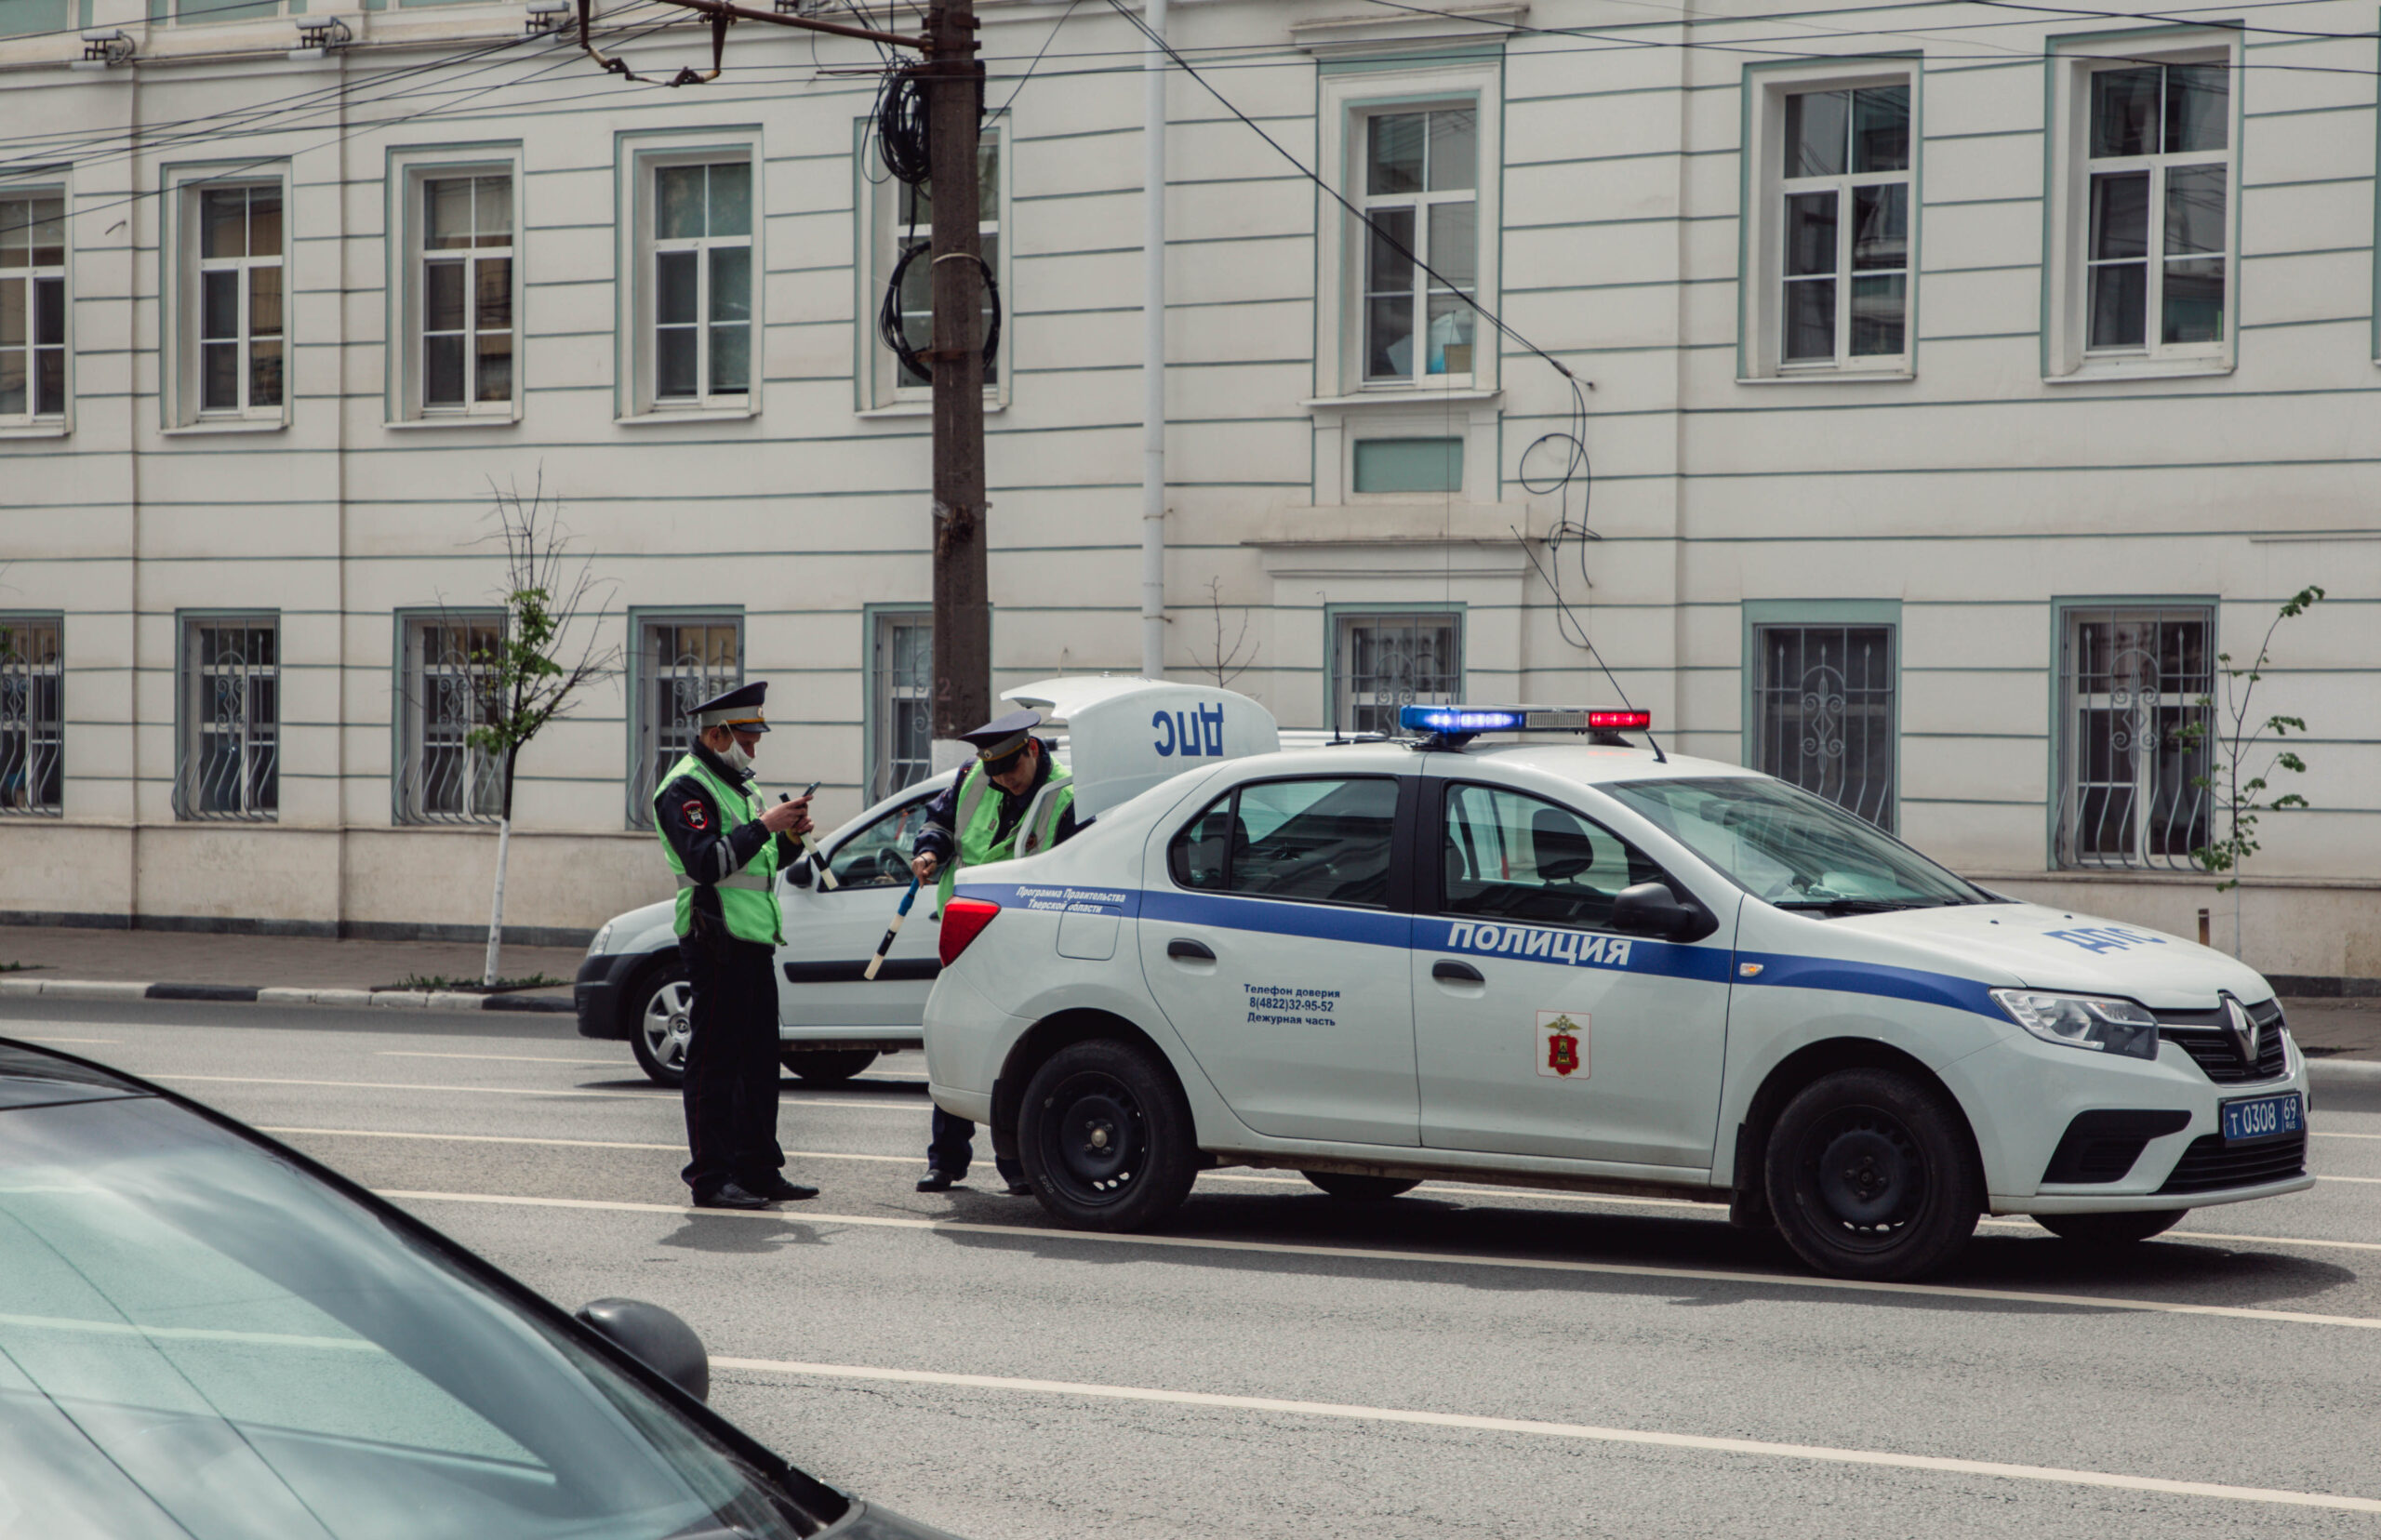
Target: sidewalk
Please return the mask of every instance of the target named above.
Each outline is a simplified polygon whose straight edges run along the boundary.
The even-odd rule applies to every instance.
[[[411,977],[477,982],[484,966],[483,943],[340,941],[312,938],[160,931],[0,926],[0,967],[24,963],[23,970],[0,973],[0,993],[38,993],[52,984],[158,985],[196,987],[154,991],[165,998],[248,998],[245,990],[271,990],[263,998],[288,1003],[364,1004],[366,990],[388,995],[371,1003],[438,1008],[570,1010],[571,982],[584,954],[579,949],[507,946],[500,954],[500,972],[509,978],[543,975],[564,981],[556,986],[486,997],[388,989]]]

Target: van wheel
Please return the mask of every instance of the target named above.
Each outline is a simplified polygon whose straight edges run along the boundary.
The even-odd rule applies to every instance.
[[[1377,1201],[1390,1200],[1407,1192],[1419,1184],[1419,1178],[1393,1178],[1372,1175],[1329,1172],[1305,1171],[1300,1174],[1313,1186],[1336,1199],[1351,1201]]]
[[[1786,1241],[1802,1259],[1821,1273],[1866,1280],[1907,1280],[1936,1271],[1956,1257],[1972,1235],[1982,1206],[1982,1188],[1959,1112],[1942,1094],[1905,1074],[1877,1069],[1853,1069],[1827,1075],[1797,1094],[1781,1112],[1768,1140],[1764,1172],[1770,1208]]]
[[[1196,1153],[1190,1110],[1168,1069],[1140,1047],[1111,1040],[1090,1040],[1065,1046],[1034,1072],[1024,1092],[1018,1130],[1019,1156],[1038,1200],[1055,1217],[1072,1228],[1114,1231],[1140,1230],[1162,1220],[1187,1198],[1196,1175]]]
[[[623,992],[622,1010],[634,1013],[628,1035],[637,1064],[653,1082],[674,1090],[684,1084],[686,1048],[691,1039],[691,989],[673,953],[666,956],[639,974],[632,987]]]
[[[2034,1215],[2036,1222],[2065,1241],[2091,1247],[2116,1246],[2140,1241],[2167,1230],[2186,1216],[2188,1210],[2050,1215]]]
[[[810,1086],[833,1086],[846,1082],[869,1068],[879,1055],[877,1051],[859,1049],[831,1050],[784,1049],[780,1054],[780,1060],[786,1069]]]

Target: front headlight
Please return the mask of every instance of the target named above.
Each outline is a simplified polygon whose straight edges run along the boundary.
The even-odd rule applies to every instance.
[[[588,956],[602,955],[606,950],[613,927],[613,923],[607,922],[595,934],[588,949]]]
[[[2046,1042],[2094,1051],[2114,1053],[2153,1061],[2158,1055],[2158,1022],[2150,1012],[2128,1000],[2005,989],[1990,990],[1993,999],[2023,1028]]]

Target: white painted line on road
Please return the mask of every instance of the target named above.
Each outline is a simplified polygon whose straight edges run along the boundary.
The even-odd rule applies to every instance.
[[[2343,1175],[2319,1175],[2318,1182],[2342,1182],[2371,1185],[2381,1185],[2381,1177],[2365,1177]]]
[[[700,1209],[687,1205],[488,1194],[383,1189],[379,1195],[393,1201],[432,1201],[685,1215],[722,1215],[1026,1239],[1442,1266],[1471,1267],[1956,1299],[1985,1303],[2018,1303],[2129,1313],[2158,1313],[2381,1330],[2381,1319],[2107,1296],[2058,1294],[1938,1284],[1869,1281],[1805,1276],[1470,1255],[1071,1230],[930,1219],[836,1214],[802,1209],[751,1211]]]
[[[258,1131],[273,1135],[310,1135],[493,1144],[678,1152],[685,1149],[685,1142],[651,1143],[568,1139],[561,1138],[298,1127],[258,1126]],[[785,1150],[788,1160],[835,1160],[909,1164],[915,1164],[917,1157],[792,1150]]]
[[[1949,1457],[1382,1407],[1145,1387],[768,1360],[713,1357],[712,1367],[820,1378],[899,1383],[1247,1411],[1419,1426],[1907,1469],[2356,1512],[2381,1513],[2380,1499]]]
[[[408,1091],[478,1095],[635,1100],[652,1102],[678,1095],[657,1086],[651,1091],[615,1091],[482,1086],[395,1082],[359,1082],[320,1080],[152,1072],[143,1077],[153,1081],[393,1091]],[[833,1108],[891,1112],[915,1117],[921,1109],[913,1105],[780,1095],[780,1105]]]
[[[376,1056],[393,1056],[414,1058],[538,1063],[544,1063],[575,1066],[625,1066],[632,1062],[631,1055],[623,1055],[608,1058],[589,1058],[485,1054],[444,1053],[421,1051],[378,1051]]]
[[[8,1034],[25,1042],[59,1044],[111,1044],[121,1041],[100,1038],[46,1036],[35,1036],[24,1034]]]
[[[2377,1140],[2381,1140],[2381,1134],[2356,1133],[2352,1132],[2327,1130],[2311,1130],[2315,1136],[2324,1137]]]

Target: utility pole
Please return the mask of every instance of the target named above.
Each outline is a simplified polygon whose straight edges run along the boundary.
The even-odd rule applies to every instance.
[[[933,732],[936,767],[963,762],[960,737],[991,716],[990,625],[985,524],[986,510],[978,158],[984,70],[978,54],[973,0],[938,0],[927,15],[928,61],[923,66],[928,96],[933,325]]]

